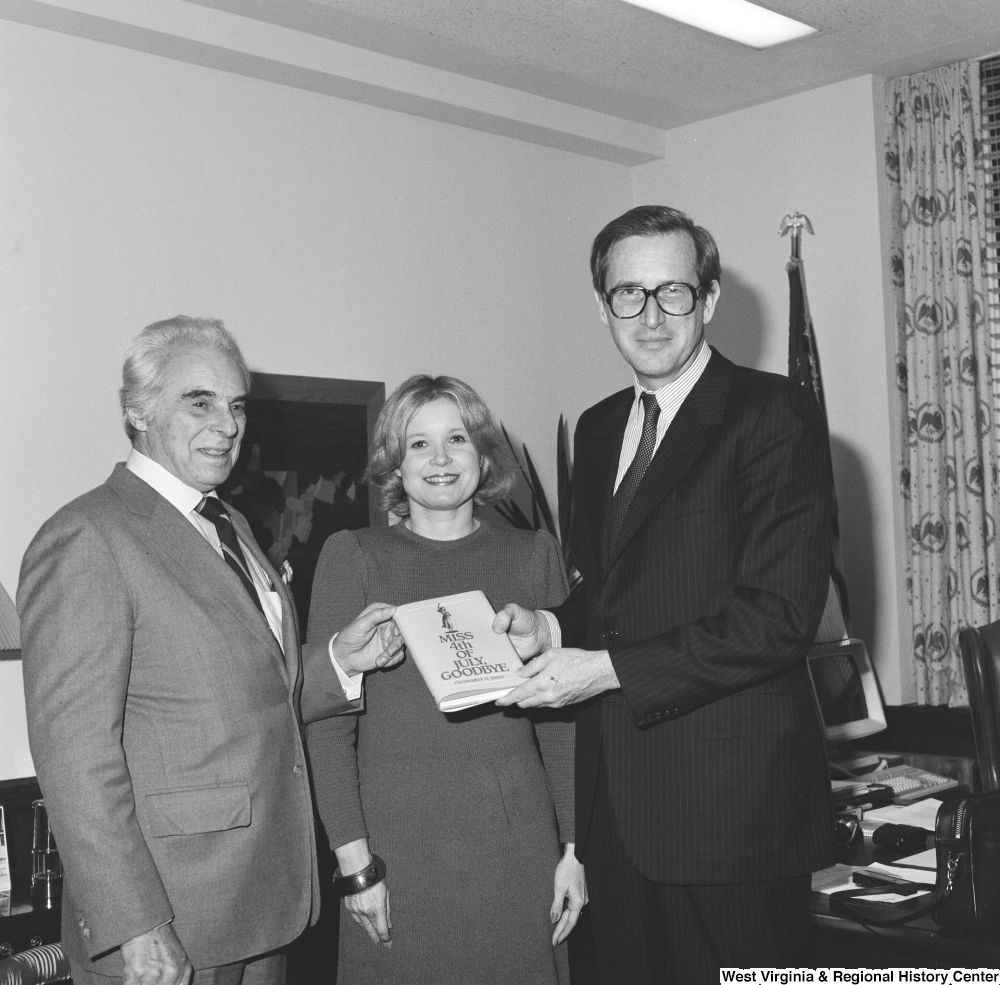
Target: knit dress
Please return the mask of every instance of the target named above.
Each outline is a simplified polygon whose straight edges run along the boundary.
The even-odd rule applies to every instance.
[[[410,657],[394,668],[365,675],[365,712],[321,721],[307,727],[307,745],[319,812],[332,849],[367,836],[371,850],[387,862],[392,928],[392,949],[376,945],[342,908],[338,985],[555,985],[567,982],[565,943],[553,950],[549,914],[561,841],[573,841],[573,725],[562,713],[531,713],[488,704],[449,715],[440,712]],[[481,588],[496,610],[511,601],[533,609],[558,605],[568,593],[557,542],[547,533],[494,528],[481,521],[477,530],[458,540],[436,542],[413,533],[400,523],[390,528],[343,531],[328,539],[318,564],[310,609],[309,636],[313,640],[330,638],[372,601],[397,605]]]

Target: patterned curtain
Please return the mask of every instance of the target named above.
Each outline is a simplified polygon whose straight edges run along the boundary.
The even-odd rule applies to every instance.
[[[998,559],[995,524],[998,476],[984,283],[985,151],[980,121],[978,62],[964,62],[888,83],[886,165],[893,202],[893,239],[891,259],[897,318],[897,379],[902,401],[903,448],[900,481],[909,533],[907,586],[911,610],[918,704],[954,706],[968,704],[957,634],[968,625],[981,625],[1000,618],[996,594]]]

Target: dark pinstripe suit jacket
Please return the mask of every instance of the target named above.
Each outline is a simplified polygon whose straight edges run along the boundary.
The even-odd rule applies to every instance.
[[[754,881],[802,873],[832,864],[831,820],[825,750],[806,675],[805,656],[820,619],[829,581],[831,487],[825,430],[812,399],[785,378],[736,366],[714,351],[707,368],[668,429],[635,496],[609,557],[607,539],[610,500],[633,390],[620,391],[584,412],[575,434],[573,539],[588,599],[585,621],[570,610],[558,612],[569,642],[609,651],[622,688],[582,707],[577,718],[577,837],[581,849],[587,838],[601,754],[605,760],[610,796],[629,855],[644,875],[659,882],[698,884]]]

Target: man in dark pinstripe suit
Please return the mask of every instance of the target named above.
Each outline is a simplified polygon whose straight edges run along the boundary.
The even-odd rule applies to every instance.
[[[601,984],[718,982],[718,967],[796,967],[808,960],[810,871],[832,864],[832,828],[824,743],[812,703],[804,658],[821,616],[828,586],[831,487],[825,431],[812,398],[785,378],[733,365],[703,340],[720,295],[720,256],[711,235],[674,209],[644,205],[614,220],[596,237],[590,261],[601,319],[635,374],[635,385],[605,399],[581,415],[575,435],[573,546],[586,591],[586,606],[568,604],[554,615],[507,607],[494,627],[510,630],[531,678],[499,703],[524,707],[577,705],[577,849],[586,865]]]

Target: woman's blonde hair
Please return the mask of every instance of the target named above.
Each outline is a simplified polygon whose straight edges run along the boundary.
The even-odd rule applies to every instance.
[[[372,484],[377,508],[406,517],[409,513],[408,501],[401,479],[396,473],[406,454],[406,429],[414,414],[424,405],[441,398],[451,399],[458,408],[462,421],[480,458],[480,482],[474,498],[476,505],[489,506],[508,495],[516,480],[518,468],[513,459],[498,423],[474,389],[464,382],[449,376],[414,375],[402,383],[389,397],[378,416],[364,479]]]

